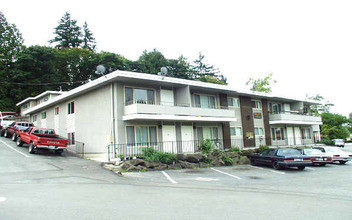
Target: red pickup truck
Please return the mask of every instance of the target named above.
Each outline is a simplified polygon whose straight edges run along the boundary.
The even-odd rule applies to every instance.
[[[13,141],[17,141],[16,140],[20,131],[23,131],[29,128],[34,126],[34,124],[29,122],[13,122],[13,123],[6,127],[6,129],[4,135],[5,137],[9,138],[11,137]]]
[[[69,140],[58,137],[55,133],[54,129],[41,128],[33,127],[26,130],[28,131],[23,132],[19,132],[19,136],[16,141],[17,145],[18,146],[22,146],[24,143],[29,144],[29,153],[33,154],[36,150],[40,148],[54,150],[55,154],[60,155],[62,154],[64,149],[67,149],[67,145],[68,141]]]

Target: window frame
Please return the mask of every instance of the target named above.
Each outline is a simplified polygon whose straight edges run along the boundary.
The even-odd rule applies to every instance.
[[[227,100],[228,104],[228,107],[231,108],[240,108],[240,101],[238,97],[229,97],[227,98],[228,102]],[[232,100],[232,104],[234,105],[229,105],[229,99]],[[235,104],[236,102],[236,106]]]
[[[75,101],[71,101],[67,103],[67,114],[70,115],[75,113]]]
[[[156,103],[156,89],[152,88],[142,87],[128,86],[124,86],[124,104],[125,106],[135,104],[146,104],[155,105]],[[146,90],[146,103],[140,103],[136,102],[135,97],[135,89]],[[127,103],[126,100],[126,88],[132,89],[132,101],[131,103]],[[149,103],[148,91],[153,91],[153,102],[151,103]]]
[[[59,106],[58,106],[54,108],[54,115],[59,115]]]
[[[145,144],[153,146],[154,145],[158,142],[158,126],[156,125],[126,125],[125,128],[125,141],[127,145],[135,145],[140,146]],[[137,143],[137,136],[136,132],[137,130],[136,128],[138,127],[147,127],[147,129],[148,135],[147,133],[148,141],[145,143]],[[133,136],[134,142],[132,143],[128,143],[129,138],[128,137],[128,131],[127,133],[128,127],[132,127],[134,129],[132,129],[134,133]],[[155,142],[152,142],[151,139],[152,139],[151,136],[150,128],[155,128]]]
[[[230,136],[235,137],[243,137],[243,134],[242,127],[236,126],[234,127],[230,127]],[[240,134],[237,134],[237,129],[240,129]],[[232,135],[232,133],[233,133],[232,130],[236,131],[234,133],[236,134]]]
[[[193,99],[194,107],[199,108],[212,109],[216,109],[217,107],[217,100],[216,95],[208,94],[194,93],[193,95]],[[207,97],[209,108],[202,107],[202,104],[201,97]],[[213,97],[214,99],[214,106],[210,106],[210,102],[209,97]],[[196,96],[199,96],[199,106],[197,106],[196,100]]]
[[[255,109],[262,110],[262,102],[259,100],[251,100],[252,104],[252,109]]]

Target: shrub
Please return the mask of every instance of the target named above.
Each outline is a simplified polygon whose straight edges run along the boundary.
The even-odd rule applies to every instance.
[[[258,150],[259,152],[260,153],[264,151],[265,150],[269,149],[269,146],[264,145],[260,145]]]
[[[167,164],[170,164],[177,161],[177,156],[174,154],[170,153],[156,152],[154,148],[150,147],[148,148],[146,148],[142,149],[143,155],[140,157],[147,161],[154,162],[159,162]]]
[[[214,147],[213,143],[208,139],[204,140],[201,140],[199,147],[202,152],[202,153],[206,154],[211,152]]]
[[[219,156],[221,152],[221,150],[219,149],[214,149],[213,148],[212,155],[217,156]]]
[[[239,147],[231,147],[229,150],[229,152],[240,152],[241,151]]]
[[[322,139],[320,140],[322,141],[317,142],[321,144],[329,145],[333,146],[334,145],[334,141],[324,138]]]
[[[233,165],[233,159],[228,156],[224,155],[226,156],[224,156],[220,159],[225,163],[226,166],[230,166]]]

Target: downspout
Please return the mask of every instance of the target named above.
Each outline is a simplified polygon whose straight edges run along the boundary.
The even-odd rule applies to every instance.
[[[113,146],[113,155],[114,153],[113,158],[117,157],[116,156],[116,150],[115,146],[116,142],[115,129],[115,123],[114,102],[115,104],[114,99],[114,83],[111,83],[111,123],[112,121],[111,133],[112,141],[111,139]]]

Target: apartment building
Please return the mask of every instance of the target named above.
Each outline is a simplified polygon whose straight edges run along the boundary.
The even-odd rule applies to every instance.
[[[21,116],[25,116],[25,114],[23,112],[35,106],[45,102],[55,97],[64,93],[63,91],[46,91],[34,97],[29,97],[22,101],[16,104],[16,106],[20,107],[20,114]]]
[[[199,140],[210,139],[220,148],[241,147],[254,147],[264,145],[290,146],[311,144],[320,139],[319,127],[322,123],[321,118],[310,114],[309,106],[317,103],[282,97],[264,93],[239,91],[228,86],[156,75],[122,71],[116,71],[69,91],[63,93],[29,108],[23,110],[23,114],[28,115],[31,121],[40,127],[54,128],[58,134],[68,138],[71,144],[75,144],[75,140],[85,143],[85,152],[106,154],[108,144],[118,145],[126,149],[132,146],[160,146],[164,152],[193,152],[196,148]],[[25,100],[17,104],[21,106],[26,103]]]

